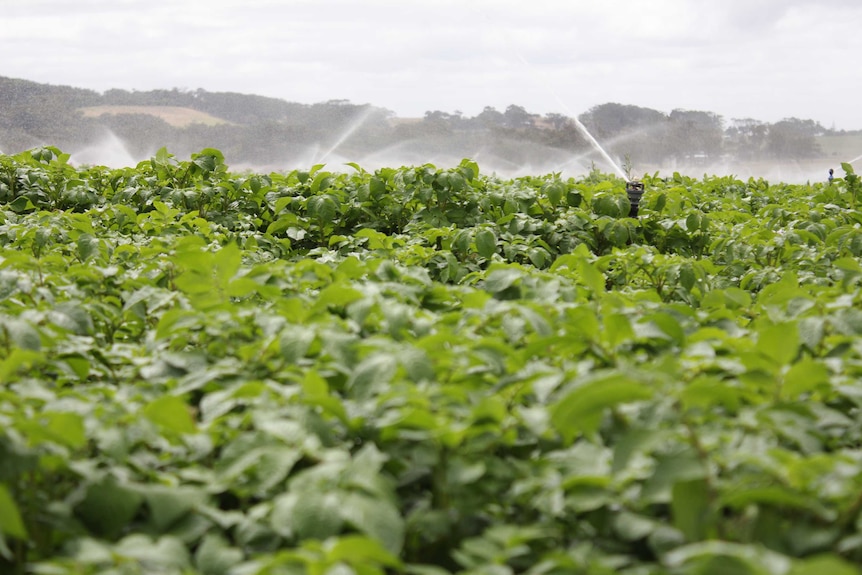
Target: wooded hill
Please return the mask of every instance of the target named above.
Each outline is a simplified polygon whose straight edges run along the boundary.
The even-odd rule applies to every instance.
[[[535,165],[554,169],[572,162],[573,153],[589,166],[590,147],[568,116],[556,113],[538,115],[514,104],[501,111],[489,106],[472,118],[457,112],[427,111],[423,118],[398,118],[388,109],[341,100],[305,104],[250,94],[179,89],[142,91],[114,89],[101,93],[92,90],[0,77],[0,151],[13,153],[44,144],[55,145],[72,154],[112,134],[119,138],[131,158],[144,159],[163,146],[182,158],[207,146],[221,149],[231,165],[277,165],[291,159],[312,163],[341,159],[374,165],[382,161],[420,164],[462,157],[478,157],[480,161],[512,166]],[[792,160],[822,156],[815,137],[834,132],[813,121],[790,118],[771,124],[752,119],[725,119],[711,112],[676,109],[668,113],[632,105],[606,103],[586,111],[578,117],[620,162],[653,163],[669,160],[688,161],[723,158],[750,161],[769,159]]]

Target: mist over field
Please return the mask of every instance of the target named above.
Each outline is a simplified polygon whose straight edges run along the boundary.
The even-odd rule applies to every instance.
[[[539,146],[522,146],[517,157],[520,162],[508,159],[488,147],[477,149],[442,140],[422,142],[413,140],[404,142],[378,150],[364,151],[354,155],[337,149],[323,156],[322,146],[314,145],[295,154],[285,156],[283,160],[257,164],[251,161],[228,162],[232,170],[260,173],[306,169],[317,163],[324,163],[330,171],[353,171],[347,163],[355,163],[366,170],[373,171],[382,168],[430,164],[440,168],[455,167],[464,158],[475,160],[485,173],[495,173],[501,177],[509,178],[541,174],[558,173],[565,177],[580,177],[595,169],[609,173],[613,172],[613,167],[608,165],[598,152],[589,150],[575,153]],[[793,183],[821,181],[827,178],[829,168],[838,169],[843,159],[834,156],[796,160],[766,160],[746,162],[725,158],[714,160],[700,158],[679,160],[671,159],[663,163],[632,163],[630,173],[633,178],[657,173],[661,176],[671,176],[674,172],[693,177],[732,175],[741,179],[756,178]],[[156,151],[136,155],[130,152],[126,143],[110,130],[99,139],[72,149],[71,162],[78,165],[103,165],[116,168],[133,166],[153,156]],[[500,147],[518,147],[519,142],[497,142]],[[173,153],[174,147],[167,145],[168,150]],[[860,162],[858,156],[852,163]]]
[[[698,177],[708,174],[756,177],[799,183],[826,179],[828,168],[839,169],[841,162],[857,162],[862,151],[862,133],[824,127],[813,120],[790,118],[772,123],[752,119],[724,118],[710,111],[674,109],[669,112],[628,104],[602,103],[573,117],[562,113],[536,114],[515,103],[500,111],[488,105],[476,116],[432,110],[417,118],[403,118],[384,108],[341,100],[304,104],[255,95],[172,89],[135,92],[115,89],[101,93],[74,87],[46,85],[19,79],[0,78],[0,96],[6,105],[0,110],[0,150],[11,153],[51,144],[70,154],[72,163],[127,167],[148,159],[163,147],[181,159],[208,147],[220,149],[231,169],[263,172],[302,169],[324,163],[332,170],[352,170],[344,164],[355,163],[367,170],[408,165],[456,166],[464,157],[477,161],[484,171],[506,177],[551,173],[577,177],[596,169],[628,179],[656,173],[669,176],[675,172]]]

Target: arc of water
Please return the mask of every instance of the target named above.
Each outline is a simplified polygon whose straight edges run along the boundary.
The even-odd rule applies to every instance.
[[[367,106],[364,110],[357,115],[345,129],[330,148],[320,157],[319,162],[323,162],[336,150],[355,132],[361,127],[374,110],[371,106]]]
[[[610,156],[580,121],[576,117],[572,116],[572,118],[576,126],[579,130],[602,156],[615,170],[623,179],[627,180],[629,179],[626,173],[612,160]]]
[[[516,55],[523,64],[536,76],[540,83],[553,97],[566,113],[573,121],[578,130],[610,166],[612,166],[616,173],[625,180],[629,179],[624,170],[620,168],[595,138],[577,117],[544,77],[536,71],[529,61],[526,60],[521,53],[515,50]]]
[[[647,133],[658,126],[660,124],[652,124],[650,125],[641,127],[636,130],[618,135],[605,141],[606,146],[614,146],[639,136]],[[562,164],[558,166],[557,170],[562,169],[571,164],[578,163],[592,155],[595,151],[587,151],[574,156]]]

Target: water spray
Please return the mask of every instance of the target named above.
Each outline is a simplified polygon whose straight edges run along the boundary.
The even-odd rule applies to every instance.
[[[515,53],[519,60],[539,79],[541,84],[551,95],[571,119],[578,130],[587,140],[591,145],[613,168],[620,177],[627,180],[627,176],[620,166],[615,162],[572,111],[552,87],[516,49]]]
[[[322,163],[333,153],[352,135],[361,127],[374,111],[374,107],[368,106],[362,111],[356,115],[342,132],[331,147],[322,155],[318,161]]]
[[[630,204],[629,217],[635,218],[638,216],[640,200],[644,191],[644,186],[643,182],[632,179],[611,157],[562,99],[548,82],[541,78],[541,83],[573,121],[577,129],[587,140],[614,169],[619,176],[626,181],[626,191]],[[515,49],[516,56],[533,74],[538,75],[530,63]]]
[[[633,179],[615,162],[558,94],[553,87],[532,65],[517,49],[512,42],[507,42],[516,56],[536,78],[545,89],[556,101],[567,115],[573,122],[575,126],[591,145],[614,170],[620,177],[626,181],[626,190],[631,206],[629,217],[637,217],[640,202],[644,189],[644,183]]]

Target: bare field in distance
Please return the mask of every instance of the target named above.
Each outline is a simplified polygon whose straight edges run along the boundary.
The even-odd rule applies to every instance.
[[[105,105],[82,108],[78,109],[87,117],[97,117],[107,114],[144,114],[158,117],[170,125],[176,127],[184,127],[196,123],[208,125],[230,124],[228,121],[194,109],[174,106],[148,106],[126,105]]]

